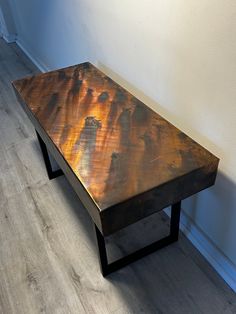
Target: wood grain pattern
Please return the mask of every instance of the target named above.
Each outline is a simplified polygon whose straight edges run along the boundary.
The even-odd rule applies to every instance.
[[[89,63],[84,63],[79,65],[19,80],[13,83],[19,97],[33,114],[39,124],[54,144],[95,203],[101,215],[102,225],[107,226],[102,233],[109,233],[165,207],[172,203],[191,195],[213,184],[215,179],[218,163],[218,159],[186,135],[141,102]],[[130,201],[133,205],[133,198],[135,203],[140,204],[139,212],[130,211]],[[147,201],[153,208],[146,211],[142,204],[147,205]],[[111,216],[117,216],[121,220],[111,221]],[[155,209],[154,198],[159,205]],[[127,220],[125,209],[129,210]],[[118,214],[122,205],[122,215]]]

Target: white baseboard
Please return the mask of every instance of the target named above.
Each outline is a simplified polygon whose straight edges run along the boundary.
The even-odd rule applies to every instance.
[[[209,238],[194,222],[184,211],[181,212],[180,229],[184,234],[206,259],[217,272],[225,281],[232,289],[236,293],[236,267],[224,254]],[[169,208],[164,211],[170,216],[170,210]]]
[[[8,43],[11,43],[16,42],[17,38],[17,35],[15,34],[2,34],[3,39]]]
[[[17,44],[27,56],[42,73],[50,71],[49,67],[44,64],[39,58],[35,57],[35,55],[27,45],[22,40],[22,39],[18,37],[16,41]]]

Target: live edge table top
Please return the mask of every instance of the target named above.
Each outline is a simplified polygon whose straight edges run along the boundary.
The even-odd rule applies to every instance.
[[[219,160],[212,154],[140,101],[91,64],[87,62],[82,64],[14,81],[13,85],[19,100],[35,127],[51,150],[59,164],[62,168],[67,166],[72,175],[76,177],[81,190],[88,193],[86,205],[94,207],[88,210],[100,229],[104,234],[109,234],[125,226],[214,184]],[[58,151],[64,160],[57,160]]]

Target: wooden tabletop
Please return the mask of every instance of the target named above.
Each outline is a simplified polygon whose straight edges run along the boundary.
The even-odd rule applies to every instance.
[[[13,82],[16,93],[23,107],[37,130],[41,135],[78,195],[85,205],[97,226],[104,235],[110,234],[128,225],[206,188],[214,184],[216,176],[219,159],[148,107],[90,63],[86,63],[26,78]]]
[[[191,173],[201,172],[203,178],[209,174],[213,174],[211,181],[205,185],[213,185],[219,159],[212,154],[136,98],[108,77],[91,64],[87,62],[82,64],[22,79],[14,82],[13,84],[17,92],[49,136],[95,203],[100,211],[130,199],[145,192],[164,185],[184,176],[188,176],[189,184],[196,187],[191,193],[196,192],[205,187],[202,183],[198,185],[197,177],[190,177]],[[178,183],[176,187],[180,192],[181,198],[181,188]]]

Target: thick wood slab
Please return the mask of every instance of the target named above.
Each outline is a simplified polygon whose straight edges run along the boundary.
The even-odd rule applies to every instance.
[[[95,222],[103,234],[107,235],[119,229],[167,206],[200,191],[214,184],[219,160],[209,152],[129,93],[88,62],[82,64],[12,82],[19,100],[36,128],[87,208]]]

